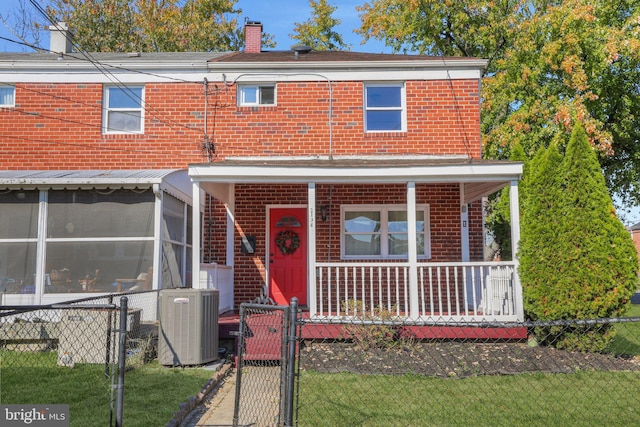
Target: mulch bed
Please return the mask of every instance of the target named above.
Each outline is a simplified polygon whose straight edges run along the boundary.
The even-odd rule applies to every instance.
[[[365,351],[353,343],[341,342],[305,342],[300,351],[300,365],[302,369],[325,373],[348,372],[362,374],[412,374],[439,377],[460,378],[483,375],[505,375],[540,372],[545,373],[570,373],[578,371],[640,371],[640,360],[636,357],[626,357],[607,354],[571,352],[548,347],[538,346],[531,347],[524,343],[471,343],[449,342],[421,342],[390,349],[370,348]]]

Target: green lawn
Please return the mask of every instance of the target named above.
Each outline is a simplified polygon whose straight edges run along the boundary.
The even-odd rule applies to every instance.
[[[338,373],[334,374],[320,374],[312,372],[303,372],[300,379],[300,405],[298,413],[299,426],[506,426],[628,426],[640,424],[639,405],[640,373],[579,372],[575,374],[526,374],[507,376],[487,376],[462,379],[444,379],[416,376],[376,376]]]
[[[512,426],[577,426],[596,425],[619,426],[640,425],[640,373],[579,372],[572,374],[528,374],[447,379],[413,376],[360,375],[343,373],[324,374],[301,372],[298,415],[300,426]],[[77,365],[72,369],[57,366],[57,352],[17,352],[0,350],[0,403],[70,404],[70,425],[86,427],[109,425],[111,380],[104,377],[104,367],[100,365]],[[197,368],[182,369],[161,367],[157,361],[126,372],[124,422],[128,426],[163,426],[170,420],[181,404],[196,394],[211,377],[211,371]],[[624,323],[616,325],[618,333],[608,351],[640,356],[640,323]],[[634,305],[626,316],[640,316],[640,306]]]
[[[638,356],[640,356],[640,322],[633,322],[631,323],[623,323],[616,325],[616,329],[617,333],[607,351],[616,354],[628,354]],[[631,305],[631,307],[624,317],[640,317],[640,305]]]
[[[495,376],[481,376],[462,379],[417,376],[363,375],[344,373],[322,374],[303,370],[300,380],[298,420],[300,426],[473,426],[623,426],[640,425],[640,372],[607,372],[581,371],[570,374],[526,374]],[[613,353],[640,356],[640,322],[616,324],[617,334],[607,351]],[[626,317],[640,317],[640,306],[633,305]]]
[[[0,351],[0,404],[25,404],[29,403],[46,404],[68,404],[70,408],[70,425],[79,427],[102,426],[109,425],[110,414],[111,380],[104,377],[104,366],[100,365],[78,364],[72,369],[56,366],[57,352],[22,352]],[[128,426],[164,426],[179,408],[180,403],[187,401],[189,397],[197,394],[211,377],[213,373],[204,369],[194,368],[187,369],[163,367],[154,362],[126,372],[125,385],[124,424]],[[115,408],[113,414],[115,420]]]

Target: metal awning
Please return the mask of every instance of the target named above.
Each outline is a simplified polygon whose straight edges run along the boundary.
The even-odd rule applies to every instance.
[[[161,169],[153,170],[47,170],[43,171],[35,170],[0,171],[0,191],[7,190],[62,190],[115,189],[119,188],[132,189],[145,189],[150,188],[154,185],[158,185],[163,190],[186,202],[191,202],[192,186],[186,169]]]

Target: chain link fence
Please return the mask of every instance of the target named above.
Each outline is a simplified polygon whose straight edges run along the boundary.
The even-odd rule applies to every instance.
[[[301,337],[298,363],[297,424],[303,426],[470,426],[544,426],[639,425],[640,418],[640,318],[545,322],[473,324],[463,323],[405,322],[371,317],[367,319],[298,319]]]
[[[5,404],[69,404],[72,417],[76,421],[101,419],[115,421],[115,394],[119,362],[118,354],[120,341],[119,332],[121,324],[120,295],[97,297],[44,306],[4,307],[0,310],[0,368],[2,383],[0,390],[0,403]],[[126,329],[124,371],[132,369],[155,358],[157,346],[157,326],[155,322],[157,309],[157,292],[127,294]]]
[[[240,309],[240,323],[234,413],[234,426],[245,426],[252,425],[275,426],[284,424],[286,409],[288,356],[289,307],[259,304],[241,304]]]

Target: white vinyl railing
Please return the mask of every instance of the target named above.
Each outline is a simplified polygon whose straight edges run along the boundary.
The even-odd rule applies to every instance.
[[[361,262],[339,263],[316,263],[316,275],[315,290],[312,284],[311,292],[315,292],[316,307],[310,307],[310,312],[323,316],[350,317],[372,317],[389,316],[407,318],[434,319],[477,322],[490,320],[517,321],[522,310],[522,300],[513,262],[485,262],[419,263],[417,267],[417,303],[410,301],[411,289],[409,270],[410,266],[408,262]],[[415,306],[418,311],[415,317]]]
[[[214,263],[208,264],[204,263],[200,265],[200,288],[205,289],[217,289],[219,292],[219,313],[223,313],[232,310],[234,305],[234,292],[233,267],[224,265],[219,265]]]

